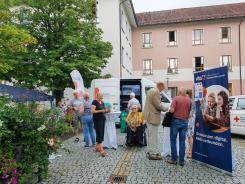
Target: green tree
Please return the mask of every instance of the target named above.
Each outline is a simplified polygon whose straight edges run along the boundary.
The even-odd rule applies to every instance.
[[[83,77],[86,86],[89,86],[92,79],[100,77],[102,68],[106,67],[107,59],[112,55],[112,47],[110,43],[102,41],[102,31],[96,27],[96,17],[94,11],[94,0],[28,0],[26,4],[27,9],[23,11],[18,12],[17,16],[22,23],[21,26],[29,31],[38,41],[36,45],[29,47],[31,53],[22,58],[25,62],[20,65],[16,66],[16,70],[14,78],[21,84],[31,87],[43,86],[54,92],[56,100],[60,100],[63,92],[66,87],[73,87],[73,86],[70,76],[70,72],[75,69],[79,70]]]
[[[11,80],[11,75],[9,75],[9,73],[13,73],[14,71],[15,66],[19,64],[20,62],[19,58],[24,54],[28,53],[27,46],[36,43],[36,39],[30,35],[28,31],[19,28],[10,23],[11,18],[10,13],[7,8],[6,4],[1,1],[0,2],[0,79],[7,80]]]

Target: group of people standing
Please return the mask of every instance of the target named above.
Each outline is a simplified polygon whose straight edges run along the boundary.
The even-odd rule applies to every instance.
[[[143,115],[147,125],[148,133],[148,144],[147,142],[148,150],[147,155],[150,160],[158,160],[162,159],[161,154],[158,149],[159,147],[158,134],[158,130],[160,125],[161,117],[161,111],[165,112],[168,111],[172,113],[172,117],[170,131],[171,158],[171,159],[167,160],[167,163],[177,165],[177,154],[176,139],[179,134],[179,164],[184,167],[184,160],[186,148],[185,144],[187,133],[188,131],[188,138],[190,146],[189,145],[188,157],[191,158],[192,144],[193,140],[192,137],[194,133],[193,131],[194,127],[194,113],[195,115],[194,109],[195,109],[193,100],[192,99],[192,94],[191,90],[187,90],[183,88],[180,89],[177,96],[173,98],[170,108],[165,107],[160,98],[160,92],[165,89],[164,82],[158,82],[156,88],[152,88],[152,89],[148,91],[144,108]]]
[[[159,151],[158,131],[161,119],[161,112],[169,111],[173,116],[171,123],[170,132],[171,155],[171,159],[166,161],[170,164],[177,164],[177,156],[176,139],[179,134],[179,163],[182,167],[184,164],[185,150],[185,144],[186,136],[188,136],[189,148],[187,157],[191,159],[192,151],[192,146],[194,130],[195,112],[195,105],[192,99],[192,91],[190,90],[180,89],[177,96],[173,98],[170,108],[165,107],[160,98],[160,94],[165,88],[164,83],[158,82],[155,88],[150,89],[147,94],[143,112],[140,112],[141,108],[139,101],[135,98],[135,94],[131,93],[128,105],[129,113],[126,119],[127,125],[127,146],[135,145],[144,146],[142,137],[144,130],[143,128],[146,123],[148,132],[147,150],[147,155],[150,160],[158,160],[162,159],[161,155]],[[79,122],[83,128],[85,143],[85,147],[94,146],[96,151],[100,153],[101,156],[106,156],[106,152],[103,148],[102,143],[104,140],[104,132],[106,119],[105,114],[110,112],[110,108],[107,109],[103,101],[103,93],[96,93],[96,98],[92,101],[88,93],[85,93],[82,98],[77,90],[73,92],[74,99],[69,102],[67,112],[67,120],[70,124],[72,123],[75,130],[75,142],[79,142],[79,133],[78,129],[79,127]],[[69,116],[69,112],[74,112],[73,116]],[[94,134],[94,128],[96,134]]]
[[[73,126],[75,134],[75,138],[74,142],[79,142],[79,131],[80,127],[82,127],[84,135],[85,147],[95,147],[95,151],[99,152],[100,155],[104,157],[106,154],[105,150],[103,148],[102,143],[104,139],[105,119],[106,121],[105,114],[106,113],[110,112],[110,109],[105,107],[105,105],[103,101],[103,95],[102,93],[98,93],[96,94],[96,98],[93,100],[90,99],[89,93],[85,93],[82,97],[79,92],[75,90],[73,93],[74,97],[68,104],[67,106],[65,118],[68,123]],[[95,129],[95,134],[94,132]]]

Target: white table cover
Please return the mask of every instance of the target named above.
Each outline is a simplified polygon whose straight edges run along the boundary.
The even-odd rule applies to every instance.
[[[121,112],[110,112],[112,113],[108,113],[105,115],[106,117],[105,127],[104,138],[103,146],[107,148],[111,148],[116,149],[118,148],[117,141],[116,128],[115,123],[118,119],[119,115],[120,117]]]

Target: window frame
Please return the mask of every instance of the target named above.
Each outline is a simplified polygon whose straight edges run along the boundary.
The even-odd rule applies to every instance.
[[[228,71],[231,72],[232,72],[232,55],[221,55],[220,58],[220,66],[228,66],[227,67]],[[224,62],[224,57],[228,57],[228,63],[225,65]],[[229,65],[226,65],[228,64],[229,62]]]
[[[177,31],[175,30],[171,30],[173,31],[167,31],[167,46],[177,46]],[[174,32],[174,41],[170,41],[170,33],[173,32]]]
[[[168,87],[168,91],[169,89],[171,93],[171,98],[175,98],[173,97],[177,96],[178,87]]]
[[[168,61],[167,65],[168,63],[167,74],[177,74],[178,72],[178,58],[168,58],[167,63]],[[174,60],[174,66],[176,67],[172,68],[171,65],[171,61]]]
[[[193,29],[192,34],[192,45],[200,45],[204,44],[204,40],[203,42],[204,38],[203,40],[204,30],[202,29]],[[200,36],[200,40],[197,40],[196,37],[196,31],[200,31],[201,35]]]
[[[193,72],[203,71],[204,69],[204,56],[197,56],[193,57]],[[197,69],[196,64],[196,58],[201,58],[201,65],[203,66],[199,67],[201,69],[199,70]]]
[[[224,26],[225,27],[220,27],[220,36],[219,34],[220,43],[231,43],[232,41],[232,28],[227,26],[226,27]],[[226,28],[228,29],[228,33],[226,34],[228,34],[228,38],[223,38],[223,29]]]
[[[153,63],[152,59],[144,59],[143,62],[143,75],[152,75],[153,73]],[[149,63],[150,68],[148,70],[146,67],[146,62],[150,62]]]
[[[152,32],[144,32],[146,33],[142,33],[142,47],[145,48],[152,48]],[[146,35],[149,35],[149,42],[146,42]]]

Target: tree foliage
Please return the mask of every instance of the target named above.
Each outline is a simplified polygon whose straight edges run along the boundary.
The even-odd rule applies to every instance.
[[[15,17],[18,17],[20,24],[19,25],[29,31],[37,40],[37,44],[28,47],[30,54],[26,54],[24,57],[20,58],[23,62],[15,67],[16,71],[14,77],[18,82],[20,84],[30,87],[44,86],[53,91],[62,91],[67,87],[72,87],[72,82],[70,78],[70,72],[75,69],[79,70],[84,79],[86,87],[87,85],[88,87],[92,79],[100,77],[102,68],[106,66],[107,60],[111,55],[112,47],[110,43],[102,41],[102,31],[96,27],[96,17],[94,13],[94,0],[30,0],[25,2],[27,8],[15,13]]]
[[[1,0],[0,2],[0,79],[11,79],[11,76],[7,74],[15,72],[13,71],[15,67],[15,66],[19,64],[20,60],[19,59],[23,54],[28,53],[27,46],[36,43],[36,39],[30,35],[28,31],[19,28],[10,23],[11,18],[10,13],[3,2]]]

